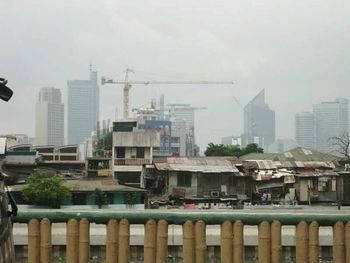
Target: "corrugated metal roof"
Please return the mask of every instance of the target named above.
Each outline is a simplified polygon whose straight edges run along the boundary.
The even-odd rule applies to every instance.
[[[64,185],[70,189],[70,191],[79,192],[91,192],[95,190],[97,188],[101,189],[102,191],[111,192],[119,191],[122,192],[136,192],[134,191],[141,192],[139,191],[144,192],[145,190],[137,188],[130,187],[122,185],[119,185],[115,180],[111,179],[90,180],[86,180],[83,179],[79,180],[66,180],[64,181]],[[14,185],[9,187],[10,191],[21,191],[24,186],[27,186],[25,185]]]
[[[318,161],[329,162],[334,161],[339,159],[339,157],[329,154],[324,153],[314,150],[298,147],[293,149],[292,149],[282,154],[276,153],[252,153],[239,157],[243,160],[263,160],[284,161]]]
[[[154,161],[155,166],[158,170],[169,171],[185,171],[207,173],[239,173],[238,169],[228,160],[224,158],[216,157],[199,157],[195,158],[181,157],[168,157],[165,162],[160,162]]]

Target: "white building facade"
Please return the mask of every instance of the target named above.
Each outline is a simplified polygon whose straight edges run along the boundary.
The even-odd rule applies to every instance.
[[[300,112],[302,113],[297,113],[295,117],[295,139],[298,145],[304,148],[312,149],[316,149],[316,120],[314,114],[313,114],[309,112]]]
[[[40,90],[38,102],[36,103],[35,140],[35,145],[53,145],[60,146],[64,144],[64,106],[61,100],[61,93],[60,89],[55,88],[51,87],[45,87]]]
[[[320,103],[313,106],[313,113],[315,117],[316,121],[316,149],[323,152],[330,153],[335,153],[335,148],[331,146],[329,139],[332,137],[339,137],[349,132],[349,103],[347,99],[343,98],[339,98],[334,101]]]

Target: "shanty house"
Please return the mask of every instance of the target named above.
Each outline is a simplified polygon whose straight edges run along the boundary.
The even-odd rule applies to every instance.
[[[258,191],[261,190],[261,185],[269,186],[271,191],[272,188],[279,188],[279,192],[283,193],[286,201],[291,196],[301,203],[324,202],[336,202],[337,198],[337,175],[334,171],[337,163],[337,157],[332,155],[298,147],[282,154],[263,154],[255,153],[242,156],[242,159],[248,162],[255,162],[258,168],[255,172],[255,178]],[[279,180],[278,184],[275,183]]]
[[[188,199],[215,199],[229,197],[233,197],[245,199],[251,195],[251,187],[250,178],[243,175],[230,160],[224,157],[169,157],[162,160],[154,159],[152,168],[144,172],[145,185],[152,185],[149,181],[159,182],[164,178],[164,191],[167,196],[172,197],[180,197]]]

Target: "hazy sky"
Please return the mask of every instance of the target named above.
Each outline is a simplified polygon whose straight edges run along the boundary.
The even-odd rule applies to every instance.
[[[134,86],[131,92],[131,107],[146,106],[151,98],[164,92],[167,103],[190,103],[194,106],[205,106],[209,109],[196,114],[196,129],[197,141],[202,148],[209,142],[220,142],[220,137],[242,133],[242,110],[232,97],[235,96],[243,106],[262,89],[266,89],[267,101],[276,112],[277,138],[294,137],[294,116],[297,112],[311,110],[312,104],[325,100],[332,100],[338,97],[350,98],[350,34],[349,1],[325,0],[310,1],[216,0],[179,0],[175,1],[159,0],[126,1],[108,0],[0,0],[0,77],[6,77],[15,94],[10,103],[0,102],[0,133],[25,133],[34,136],[35,118],[34,111],[39,89],[44,86],[52,86],[62,89],[64,101],[67,102],[67,79],[88,79],[88,66],[91,61],[99,74],[123,79],[123,70],[128,67],[136,71],[130,78],[141,80],[234,80],[235,86]],[[120,117],[122,113],[122,87],[109,85],[100,87],[101,119],[109,118],[114,119],[117,106]]]

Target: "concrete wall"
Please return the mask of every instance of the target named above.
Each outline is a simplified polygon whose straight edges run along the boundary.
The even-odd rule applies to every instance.
[[[113,146],[116,147],[159,147],[160,145],[160,136],[159,132],[151,131],[147,131],[139,130],[141,131],[125,132],[113,132]]]
[[[168,195],[171,195],[173,191],[174,188],[183,189],[186,191],[186,196],[196,196],[197,194],[197,184],[198,174],[196,173],[192,173],[191,183],[191,187],[189,187],[177,186],[177,172],[173,171],[171,172],[169,172],[168,191]]]

